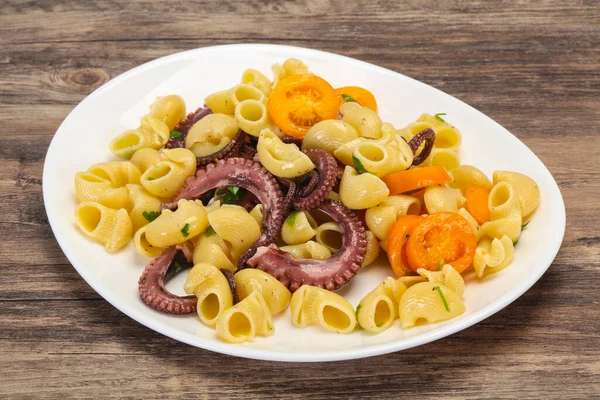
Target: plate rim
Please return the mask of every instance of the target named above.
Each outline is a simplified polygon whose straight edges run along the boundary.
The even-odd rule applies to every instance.
[[[495,314],[509,305],[530,289],[546,272],[552,264],[562,245],[566,228],[566,213],[563,196],[553,175],[532,150],[503,126],[485,114],[459,99],[428,84],[389,69],[357,59],[325,51],[295,46],[255,43],[231,44],[201,47],[174,53],[148,61],[124,72],[95,89],[74,107],[59,126],[53,136],[45,156],[42,177],[42,189],[45,209],[52,232],[59,246],[71,265],[90,287],[115,308],[133,320],[165,336],[198,348],[232,356],[268,361],[289,362],[316,362],[339,361],[376,356],[404,350],[438,340],[474,325]],[[559,229],[556,236],[556,250],[544,254],[538,262],[548,265],[522,284],[513,287],[499,299],[482,309],[462,318],[455,323],[399,341],[367,346],[360,348],[327,352],[289,352],[241,347],[227,343],[198,337],[199,342],[193,341],[189,338],[190,334],[166,329],[163,324],[148,316],[131,313],[116,305],[121,301],[108,292],[104,292],[84,270],[73,262],[73,257],[65,241],[56,234],[58,224],[57,215],[49,210],[50,189],[47,184],[49,173],[48,156],[56,145],[56,137],[67,120],[83,105],[93,100],[104,92],[133,76],[176,59],[195,58],[196,53],[201,53],[228,49],[234,49],[240,47],[255,49],[259,51],[269,50],[273,51],[290,50],[300,53],[310,53],[328,57],[334,56],[351,63],[377,70],[386,74],[417,82],[430,90],[452,97],[463,105],[480,114],[524,146],[542,165],[550,177],[558,192],[559,210],[555,210]]]

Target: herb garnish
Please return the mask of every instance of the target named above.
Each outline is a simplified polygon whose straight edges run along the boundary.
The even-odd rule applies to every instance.
[[[300,212],[301,211],[292,211],[286,219],[286,221],[285,221],[288,226],[293,227],[295,224],[297,216]]]
[[[352,158],[354,162],[356,169],[357,173],[360,174],[366,173],[368,172],[366,168],[364,167],[362,163],[358,158],[353,155]]]
[[[441,260],[437,266],[436,271],[439,271],[444,264],[444,260]]]
[[[434,290],[437,290],[444,304],[445,308],[449,313],[450,311],[450,309],[443,293],[440,287],[441,286],[434,286]]]
[[[181,230],[183,237],[187,238],[189,236],[189,232],[190,224],[188,223],[186,223]]]
[[[227,186],[227,190],[219,189],[214,193],[219,196],[219,200],[224,204],[235,204],[239,201],[243,191],[242,189],[236,186]]]
[[[359,311],[361,308],[361,304],[359,304],[356,309],[356,313],[355,311],[357,318],[358,316]]]
[[[215,234],[216,234],[216,232],[212,226],[209,226],[204,233],[205,237],[209,237]]]
[[[182,270],[182,266],[176,261],[174,264],[174,269],[175,273],[177,273],[181,271]]]
[[[351,102],[356,102],[357,104],[357,101],[350,96],[346,94],[341,94],[341,96],[344,102],[346,103]]]
[[[149,181],[152,181],[156,179],[157,178],[151,177],[147,177],[148,182]]]
[[[528,223],[522,224],[521,228],[522,230],[526,229],[530,222],[531,221],[526,222]]]
[[[145,219],[150,222],[154,221],[157,218],[161,215],[161,212],[159,211],[144,211],[142,214]]]
[[[446,113],[438,113],[434,115],[434,119],[435,118],[440,121],[445,122],[447,122],[440,116],[446,116]]]
[[[171,138],[176,139],[181,137],[182,135],[182,133],[175,130],[173,130],[172,132],[171,130],[170,136]]]

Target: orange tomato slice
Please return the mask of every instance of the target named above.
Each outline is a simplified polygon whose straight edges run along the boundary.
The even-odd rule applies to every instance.
[[[472,265],[477,243],[476,237],[468,221],[458,214],[449,212],[439,212],[422,219],[412,230],[406,246],[407,257],[410,268],[416,272],[420,267],[433,271],[437,269],[441,262],[452,265],[460,274]]]
[[[367,107],[374,111],[377,111],[377,103],[375,98],[373,94],[369,91],[361,87],[355,86],[348,86],[344,87],[338,88],[334,90],[340,95],[340,105],[346,102],[345,96],[348,96],[362,106]]]
[[[474,217],[478,224],[482,224],[490,220],[490,214],[488,206],[488,199],[490,192],[490,190],[483,186],[475,184],[469,184],[466,188],[465,192],[466,204],[466,210]]]
[[[412,168],[407,170],[395,172],[387,175],[382,178],[388,187],[391,195],[399,194],[433,185],[443,184],[451,181],[451,178],[444,167],[440,166],[431,166],[427,167],[422,167]]]
[[[309,129],[318,122],[329,119],[337,119],[340,103],[339,96],[328,82],[318,76],[310,74],[301,74],[287,77],[280,81],[275,87],[268,101],[267,110],[269,117],[285,134],[302,139]]]
[[[412,230],[424,217],[414,215],[406,215],[400,217],[394,224],[388,236],[388,244],[387,253],[390,264],[395,274],[399,277],[405,276],[407,272],[411,271],[406,253],[406,245]]]

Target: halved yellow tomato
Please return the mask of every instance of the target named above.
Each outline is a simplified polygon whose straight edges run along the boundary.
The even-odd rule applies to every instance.
[[[355,101],[362,106],[369,108],[374,111],[377,111],[377,103],[375,98],[373,94],[369,91],[361,87],[355,86],[348,86],[335,89],[340,96],[341,104],[342,104],[348,101]]]
[[[340,105],[339,96],[331,85],[323,79],[315,75],[309,74],[293,75],[283,79],[276,85],[268,101],[267,110],[270,118],[285,134],[302,139],[309,129],[318,122],[328,119],[337,119]]]

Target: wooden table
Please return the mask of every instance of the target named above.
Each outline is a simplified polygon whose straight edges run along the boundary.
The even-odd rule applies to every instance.
[[[393,5],[395,1],[204,1],[197,4],[186,1],[128,2],[104,0],[93,2],[26,1],[6,0],[0,3],[0,117],[2,133],[0,151],[0,267],[0,398],[123,397],[174,398],[348,398],[352,397],[397,398],[403,395],[442,398],[566,398],[600,396],[600,237],[598,232],[600,201],[600,3],[591,0],[555,1],[435,1]],[[563,192],[568,216],[565,241],[553,265],[537,284],[513,304],[483,322],[451,337],[403,352],[354,361],[316,364],[284,364],[246,360],[207,352],[173,341],[131,320],[103,300],[79,276],[59,249],[48,224],[41,193],[42,163],[54,132],[73,107],[94,89],[126,70],[155,58],[196,47],[239,42],[280,43],[332,51],[390,68],[435,86],[483,111],[515,134],[538,155],[554,175]]]

